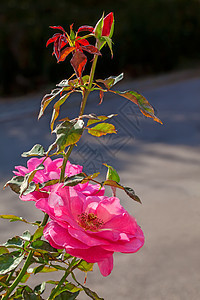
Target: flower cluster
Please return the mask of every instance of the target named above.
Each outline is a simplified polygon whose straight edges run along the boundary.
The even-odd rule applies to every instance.
[[[114,197],[108,197],[104,195],[104,189],[99,190],[99,186],[88,183],[78,184],[74,187],[66,186],[61,182],[51,186],[47,186],[39,191],[35,191],[25,196],[21,196],[21,200],[28,201],[32,200],[36,202],[36,207],[49,215],[51,219],[44,229],[44,236],[52,246],[58,249],[64,249],[71,255],[81,258],[90,263],[98,263],[100,271],[103,276],[108,276],[113,268],[113,252],[133,253],[139,250],[144,244],[144,236],[142,231],[137,224],[135,219],[122,207],[118,198]],[[58,179],[60,175],[60,168],[62,164],[62,159],[58,159],[52,160],[48,157],[43,163],[44,169],[38,170],[33,179],[34,183],[41,183],[50,180]],[[16,166],[15,174],[23,176],[33,170],[43,162],[43,158],[31,158],[27,163],[27,168],[20,166]],[[65,175],[70,176],[75,175],[82,172],[82,166],[71,164],[68,160],[66,168]]]

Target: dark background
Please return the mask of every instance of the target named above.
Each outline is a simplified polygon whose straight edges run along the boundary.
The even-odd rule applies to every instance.
[[[113,39],[114,59],[110,60],[110,52],[106,49],[102,49],[103,57],[99,59],[97,72],[97,76],[106,77],[112,75],[116,75],[122,71],[126,72],[126,76],[135,77],[169,71],[171,70],[196,66],[200,61],[200,0],[194,0],[111,0],[103,0],[99,1],[91,0],[78,0],[74,1],[62,0],[1,0],[0,13],[0,94],[6,96],[23,94],[40,89],[47,84],[59,82],[62,78],[68,78],[72,72],[70,64],[63,63],[57,64],[55,58],[51,56],[53,46],[45,47],[47,39],[55,33],[48,25],[61,25],[68,31],[70,24],[74,23],[75,31],[80,26],[85,24],[94,26],[105,10],[105,15],[113,10],[115,17],[115,30]]]

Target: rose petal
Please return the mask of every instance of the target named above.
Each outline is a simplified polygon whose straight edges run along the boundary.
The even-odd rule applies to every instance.
[[[68,232],[65,228],[61,227],[60,225],[53,221],[50,221],[45,227],[43,232],[44,236],[50,243],[53,242],[57,249],[58,247],[62,248],[75,249],[79,248],[84,249],[88,249],[89,247],[83,243],[82,243],[78,240],[74,239]]]
[[[105,259],[102,261],[98,262],[98,265],[101,273],[104,277],[108,276],[111,272],[113,268],[113,255],[111,256],[110,257]]]

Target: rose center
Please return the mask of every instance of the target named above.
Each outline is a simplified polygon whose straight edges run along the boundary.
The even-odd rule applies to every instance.
[[[78,222],[80,226],[86,230],[94,231],[98,231],[99,228],[104,224],[103,220],[102,220],[95,215],[96,214],[90,213],[82,213],[82,214],[78,216]]]

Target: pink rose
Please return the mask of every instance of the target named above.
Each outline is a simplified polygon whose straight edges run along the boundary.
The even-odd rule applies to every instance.
[[[27,168],[22,166],[16,166],[17,171],[14,171],[14,174],[18,176],[23,176],[28,173],[32,171],[42,163],[42,161],[45,168],[42,170],[37,171],[33,179],[34,183],[43,183],[47,181],[55,179],[59,179],[60,177],[61,168],[63,159],[59,158],[54,160],[48,157],[44,162],[44,158],[32,158],[27,161]],[[44,188],[39,191],[35,191],[26,195],[23,195],[19,198],[24,201],[37,201],[42,198],[48,198],[51,190],[55,188],[55,184]],[[99,185],[95,185],[88,183],[79,184],[74,187],[77,190],[88,196],[89,195],[104,195],[104,187],[99,192]],[[68,160],[65,171],[65,176],[69,177],[78,174],[82,172],[83,166],[71,164]]]
[[[117,197],[95,196],[86,196],[72,187],[64,187],[61,183],[51,193],[48,199],[41,199],[36,202],[36,207],[47,213],[52,220],[46,226],[44,230],[44,236],[54,248],[65,248],[66,252],[74,256],[81,258],[90,263],[98,263],[99,269],[103,276],[108,276],[111,272],[113,268],[113,252],[132,253],[137,251],[144,245],[144,236],[142,231],[137,224],[135,219],[120,205],[120,201]]]

